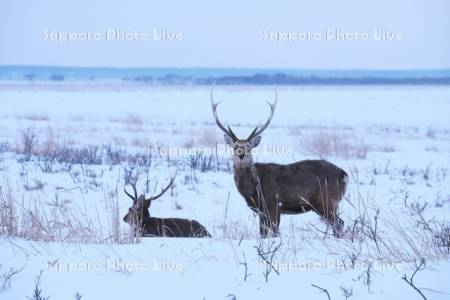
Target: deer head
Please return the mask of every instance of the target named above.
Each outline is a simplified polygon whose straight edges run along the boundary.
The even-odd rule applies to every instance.
[[[133,194],[128,193],[124,187],[124,191],[127,196],[131,198],[133,202],[132,206],[128,209],[128,213],[123,217],[123,221],[133,226],[141,226],[143,219],[150,217],[149,210],[152,201],[157,199],[161,197],[173,184],[175,177],[176,176],[172,177],[168,185],[164,188],[162,190],[159,194],[149,197],[151,198],[146,198],[144,194],[138,195],[136,186],[138,178],[138,175],[130,184],[133,190]]]
[[[251,164],[253,164],[252,149],[258,146],[261,140],[261,135],[263,132],[269,125],[273,117],[278,98],[277,90],[275,94],[275,99],[273,103],[268,102],[271,111],[269,117],[263,126],[259,127],[256,127],[246,139],[240,139],[235,135],[230,126],[226,127],[221,123],[218,117],[217,107],[221,102],[214,102],[213,91],[211,89],[210,98],[211,104],[214,117],[217,125],[224,133],[224,137],[226,144],[234,149],[234,159],[233,157],[234,166],[238,168],[248,167]]]

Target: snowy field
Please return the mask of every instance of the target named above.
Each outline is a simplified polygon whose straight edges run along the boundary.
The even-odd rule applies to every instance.
[[[279,238],[260,239],[258,220],[237,192],[232,174],[231,150],[224,146],[223,135],[214,123],[209,102],[210,87],[144,87],[107,84],[101,86],[81,84],[43,85],[1,84],[0,93],[0,299],[24,299],[40,292],[41,299],[123,299],[147,298],[164,299],[327,299],[355,299],[422,299],[421,293],[428,299],[450,299],[450,86],[352,86],[278,87],[279,100],[273,120],[255,154],[255,161],[285,163],[314,158],[324,158],[343,168],[350,176],[350,185],[339,209],[345,224],[344,238],[334,238],[324,222],[313,212],[297,215],[282,215]],[[176,172],[175,186],[151,205],[150,214],[156,217],[175,217],[195,219],[205,226],[213,237],[206,239],[132,238],[128,225],[121,220],[132,203],[122,190],[137,173],[139,191],[148,195],[156,194]],[[265,121],[269,112],[267,101],[272,101],[275,91],[273,87],[218,87],[214,88],[221,120],[231,125],[239,137],[246,137],[255,126]]]

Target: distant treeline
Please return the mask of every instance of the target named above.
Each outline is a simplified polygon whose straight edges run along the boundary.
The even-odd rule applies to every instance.
[[[222,85],[397,85],[405,84],[418,85],[426,85],[435,84],[446,85],[450,84],[450,69],[434,70],[339,70],[263,69],[203,68],[103,68],[47,66],[12,66],[0,65],[0,81],[5,80],[38,82],[39,81],[65,82],[80,81],[116,81],[153,85],[210,85],[214,83]]]
[[[161,77],[154,77],[148,76],[128,78],[123,78],[124,81],[129,81],[140,82],[148,84],[158,84],[177,85],[181,84],[204,85],[218,84],[221,85],[359,85],[366,85],[370,84],[377,85],[391,85],[412,84],[416,85],[425,84],[450,84],[450,77],[434,78],[425,77],[413,78],[391,78],[369,77],[357,78],[345,77],[341,78],[337,77],[318,77],[314,76],[306,77],[291,76],[284,74],[257,74],[250,76],[229,76],[213,77],[197,78],[172,75]]]

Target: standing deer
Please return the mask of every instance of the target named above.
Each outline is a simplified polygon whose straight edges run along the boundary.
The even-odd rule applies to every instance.
[[[348,181],[347,173],[330,162],[323,160],[305,160],[286,165],[271,163],[253,163],[252,149],[259,145],[263,131],[268,127],[273,117],[278,98],[277,92],[274,101],[270,106],[270,116],[262,127],[256,127],[246,139],[239,139],[228,125],[227,129],[220,121],[218,117],[217,108],[220,102],[214,103],[213,90],[211,90],[210,99],[213,113],[216,124],[223,131],[226,144],[234,149],[233,165],[234,171],[234,181],[239,192],[245,199],[249,207],[259,215],[260,223],[260,234],[263,238],[267,237],[270,228],[274,236],[278,235],[280,219],[280,214],[298,214],[313,210],[326,220],[328,224],[332,226],[334,235],[338,237],[342,235],[344,222],[338,217],[338,205],[345,193]]]
[[[150,217],[149,208],[152,201],[161,197],[172,185],[174,181],[174,177],[171,178],[170,182],[159,194],[146,199],[144,194],[138,195],[136,187],[137,180],[137,176],[131,184],[130,184],[133,189],[134,195],[132,195],[124,188],[125,193],[133,200],[133,205],[129,208],[128,213],[124,216],[123,221],[131,225],[136,233],[143,236],[164,237],[211,237],[207,229],[198,222],[194,220],[175,218],[160,218]]]

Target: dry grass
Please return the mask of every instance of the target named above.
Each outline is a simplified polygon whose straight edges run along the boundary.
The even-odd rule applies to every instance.
[[[197,141],[197,144],[204,146],[210,147],[214,147],[217,145],[216,130],[212,128],[208,128],[201,131],[201,132],[195,135],[199,136],[199,137]]]
[[[241,220],[237,219],[233,219],[230,217],[228,217],[223,220],[223,222],[215,227],[214,230],[215,235],[227,240],[231,239],[234,240],[249,239],[258,238],[259,232],[256,226],[251,226],[245,222]]]
[[[31,114],[27,115],[22,115],[17,117],[17,119],[23,120],[34,121],[49,121],[50,119],[48,115],[40,114]]]
[[[385,145],[378,145],[372,146],[370,147],[371,151],[376,151],[386,153],[392,153],[396,151],[396,149],[393,145],[387,144],[383,144]]]
[[[130,144],[135,147],[141,148],[145,148],[146,149],[152,146],[152,142],[149,140],[145,138],[141,138],[135,137],[136,138],[132,138],[129,144]]]
[[[10,187],[9,180],[5,178],[4,181],[7,184],[0,186],[0,234],[5,234],[11,236],[17,235],[18,228],[17,219],[18,221],[17,213],[12,191]]]
[[[424,258],[428,261],[435,261],[449,258],[450,249],[450,224],[447,222],[423,221],[422,216],[400,209],[392,211],[392,207],[383,205],[376,200],[375,191],[360,190],[357,172],[352,172],[349,190],[341,205],[343,212],[342,217],[345,221],[344,237],[338,239],[332,236],[332,232],[322,221],[303,223],[301,228],[295,226],[291,223],[288,229],[284,228],[280,237],[285,242],[282,251],[285,261],[298,260],[297,253],[301,253],[315,251],[320,248],[338,257],[343,263],[345,269],[351,269],[357,263],[367,264],[367,262],[375,263],[379,267],[403,267],[413,262]],[[235,238],[241,233],[231,232]]]
[[[81,188],[77,197],[62,197],[58,193],[52,194],[46,186],[26,192],[12,185],[6,177],[0,186],[0,234],[20,237],[32,240],[83,243],[118,243],[139,241],[133,235],[122,230],[117,187],[102,190],[104,206],[99,214],[106,215],[107,222],[102,224],[92,214],[74,209],[72,201],[77,203],[81,208],[85,207],[85,191],[89,186]],[[411,261],[423,257],[437,260],[448,254],[449,248],[440,247],[436,240],[436,232],[425,230],[417,225],[417,218],[406,213],[393,214],[376,203],[373,195],[360,192],[357,174],[352,183],[353,191],[349,192],[346,201],[352,208],[347,220],[347,230],[344,239],[324,238],[324,234],[311,227],[309,231],[293,231],[284,234],[293,253],[298,249],[304,249],[311,245],[311,250],[319,244],[332,252],[360,256],[360,259],[370,259],[400,261]],[[369,150],[368,146],[351,131],[320,128],[312,130],[300,137],[301,146],[304,151],[322,157],[333,155],[351,158],[365,158]],[[239,240],[244,239],[259,239],[257,221],[227,216],[213,223],[212,227],[215,236],[225,239]],[[23,131],[23,143],[31,141],[33,146],[28,148],[29,154],[38,151],[50,153],[58,149],[60,141],[60,135],[47,128],[45,143],[39,143],[32,137],[36,134],[32,131]],[[438,243],[446,245],[450,239],[448,225],[443,225]],[[215,142],[215,130],[206,130],[201,138],[205,144]],[[186,147],[192,147],[194,143],[191,139]],[[392,150],[387,146],[383,151],[388,152]],[[25,204],[23,200],[27,196],[29,201]],[[20,149],[26,149],[23,144]],[[142,147],[149,146],[143,143]]]
[[[122,239],[120,223],[120,215],[119,208],[118,191],[116,186],[116,190],[105,193],[106,207],[106,212],[108,213],[109,223],[108,222],[109,228],[109,238],[115,243],[120,243]]]
[[[174,135],[183,135],[185,134],[185,130],[184,129],[180,127],[177,127],[175,128],[170,132]]]
[[[326,128],[321,128],[319,129],[311,130],[307,133],[302,134],[299,139],[299,145],[306,154],[313,155],[322,158],[333,156],[348,158],[352,158],[365,159],[368,153],[372,149],[363,141],[365,140],[359,138],[352,132]]]
[[[54,152],[61,148],[62,141],[60,133],[55,131],[52,127],[48,126],[46,129],[45,138],[40,148],[41,148],[40,153],[44,154],[45,155],[49,155]]]
[[[74,205],[71,198],[66,197],[61,194],[55,193],[53,199],[45,197],[46,193],[33,192],[27,194],[28,202],[24,199],[20,192],[14,193],[8,180],[4,178],[0,195],[0,205],[1,209],[0,218],[0,234],[8,236],[13,236],[35,241],[79,243],[124,243],[128,238],[120,231],[120,220],[117,194],[117,190],[111,191],[105,194],[105,209],[101,212],[108,214],[108,224],[102,224],[97,218],[93,218],[86,210],[87,205],[84,199],[84,192],[80,189],[80,197],[84,203],[80,204]]]
[[[339,241],[339,248],[344,249],[348,252],[358,253],[366,258],[375,259],[379,261],[408,262],[423,258],[434,260],[442,258],[448,255],[447,248],[439,246],[436,242],[435,233],[418,226],[422,217],[400,210],[395,212],[377,202],[374,193],[361,191],[358,182],[358,173],[352,172],[352,188],[349,192],[346,198],[346,204],[350,204],[346,213],[350,217],[346,225],[345,238]]]
[[[70,117],[70,121],[77,122],[82,122],[86,121],[86,118],[82,116],[78,115],[73,115],[75,116]]]
[[[125,132],[135,134],[137,133],[144,134],[148,133],[150,130],[146,129],[143,125],[137,124],[127,124],[124,129]]]
[[[430,139],[435,139],[436,137],[436,130],[430,127],[428,127],[426,131],[426,137]]]
[[[145,122],[142,116],[135,114],[129,114],[128,116],[124,117],[118,117],[110,118],[109,121],[113,123],[122,123],[130,125],[144,125]]]

